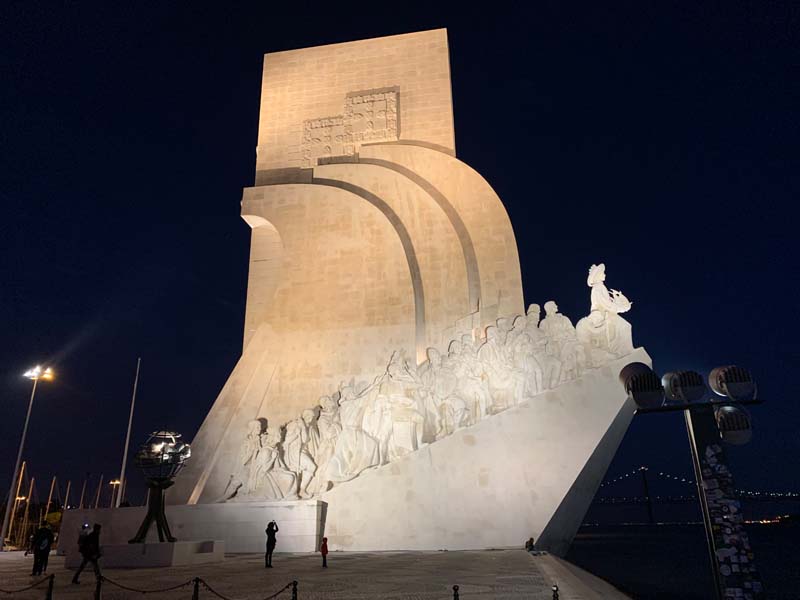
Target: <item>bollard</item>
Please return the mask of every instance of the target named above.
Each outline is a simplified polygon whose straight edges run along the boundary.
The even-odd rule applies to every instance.
[[[559,600],[559,589],[557,585],[558,584],[553,584],[552,587],[552,600]]]
[[[199,595],[200,581],[201,581],[199,577],[195,577],[193,581],[193,587],[192,600],[199,600]]]
[[[49,578],[48,585],[46,593],[45,600],[53,600],[53,595],[54,581],[55,575],[50,574]]]
[[[96,578],[96,583],[94,595],[94,600],[101,600],[101,594],[102,582],[103,578],[102,575]]]
[[[297,600],[298,596],[297,595],[297,591],[298,583],[295,579],[292,583],[292,600]]]
[[[452,589],[453,589],[453,600],[459,600],[459,594],[458,589],[459,591],[459,587],[458,585],[454,585]]]

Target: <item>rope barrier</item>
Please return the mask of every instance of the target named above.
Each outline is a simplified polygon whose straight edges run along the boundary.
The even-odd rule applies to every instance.
[[[104,576],[101,576],[102,581],[108,583],[124,590],[143,594],[161,593],[171,591],[192,585],[194,580],[190,580],[167,588],[151,589],[146,590],[129,587]]]
[[[33,584],[23,588],[14,590],[8,590],[0,588],[0,593],[11,594],[27,591],[36,587],[43,583],[51,581],[56,575],[50,575],[38,581]]]
[[[296,592],[297,582],[293,581],[288,584],[273,594],[269,596],[257,600],[271,600],[275,598],[285,591],[291,588],[293,591],[293,597],[296,597]],[[205,580],[199,579],[198,582],[202,584],[207,590],[222,600],[235,600],[222,594],[211,587]]]

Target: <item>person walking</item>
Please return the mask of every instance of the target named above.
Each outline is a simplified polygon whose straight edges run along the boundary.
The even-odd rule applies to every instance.
[[[328,552],[327,537],[322,537],[322,543],[320,548],[320,552],[322,556],[322,567],[327,569],[327,556]]]
[[[265,568],[272,568],[272,557],[276,544],[276,535],[279,530],[277,523],[273,520],[268,525],[265,531],[267,537],[265,559]]]
[[[50,552],[54,539],[54,535],[46,522],[42,522],[41,526],[34,534],[31,544],[30,551],[34,556],[34,562],[31,576],[37,576],[46,571]]]
[[[100,556],[100,546],[99,539],[101,528],[101,524],[95,524],[91,533],[79,538],[79,550],[82,556],[82,561],[72,580],[72,584],[79,584],[79,576],[88,563],[92,563],[95,575],[99,580],[101,573],[98,563]]]

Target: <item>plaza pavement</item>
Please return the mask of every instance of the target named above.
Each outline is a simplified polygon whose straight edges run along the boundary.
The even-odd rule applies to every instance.
[[[262,555],[230,555],[220,564],[153,569],[105,569],[104,576],[128,587],[148,590],[173,586],[199,576],[223,596],[237,600],[261,600],[294,580],[298,580],[298,600],[447,600],[453,598],[452,586],[457,583],[461,600],[495,599],[500,600],[551,600],[553,582],[559,585],[560,600],[623,599],[627,597],[605,582],[551,555],[532,556],[522,550],[486,550],[482,551],[429,552],[333,553],[329,555],[329,569],[322,569],[319,555],[297,554],[275,554],[273,569],[264,569]],[[53,600],[91,600],[94,593],[94,576],[90,569],[82,574],[80,586],[70,585],[72,572],[64,568],[64,558],[52,553],[48,573],[56,575]],[[20,552],[0,553],[0,589],[21,588],[35,580],[28,576],[33,560]],[[106,582],[103,586],[103,600],[153,599],[190,600],[192,593],[191,585],[172,591],[145,595],[124,590]],[[22,594],[4,597],[22,600],[44,600],[46,585]],[[207,590],[201,588],[200,600],[218,598]],[[290,600],[291,591],[278,595],[278,600]]]

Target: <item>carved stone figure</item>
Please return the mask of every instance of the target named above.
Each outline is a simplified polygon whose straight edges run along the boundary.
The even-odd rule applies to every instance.
[[[320,444],[320,436],[317,424],[317,414],[315,409],[305,409],[302,413],[301,417],[306,427],[308,434],[307,440],[305,446],[306,449],[316,464],[317,464],[317,456]]]
[[[486,328],[486,342],[478,349],[478,359],[482,364],[488,383],[492,404],[489,410],[489,414],[495,414],[504,410],[516,403],[518,399],[522,399],[524,392],[524,375],[513,367],[507,356],[499,329],[493,325]]]
[[[543,378],[543,371],[535,355],[535,349],[533,341],[527,333],[527,317],[519,316],[514,319],[513,326],[507,340],[508,353],[515,368],[523,372],[525,377],[524,396],[529,397],[535,395],[544,389]]]
[[[390,360],[385,373],[376,383],[377,392],[364,421],[365,428],[379,443],[381,464],[395,459],[419,448],[423,443],[425,416],[419,409],[418,397],[423,386],[415,370],[411,368],[403,354],[395,351]]]
[[[458,384],[458,394],[467,404],[469,411],[469,423],[476,423],[488,413],[492,403],[487,380],[485,376],[483,367],[477,357],[477,347],[471,334],[464,334],[461,339],[460,354],[456,357],[456,372]]]
[[[338,438],[342,430],[339,413],[338,400],[330,396],[321,396],[320,401],[321,408],[317,422],[319,433],[319,444],[316,457],[316,462],[319,474],[315,488],[311,490],[312,494],[322,493],[328,489],[330,483],[327,477],[328,463],[333,455]]]
[[[380,464],[380,455],[377,441],[362,429],[362,425],[367,402],[372,386],[365,387],[359,394],[352,384],[340,388],[339,412],[342,428],[327,468],[327,479],[335,484],[351,480],[364,471]]]
[[[314,475],[317,470],[317,466],[308,449],[309,435],[308,427],[302,418],[297,418],[286,424],[283,445],[283,456],[286,467],[297,475],[299,497],[304,498],[310,497],[311,494],[308,489]]]
[[[542,371],[542,389],[550,389],[558,385],[561,380],[561,362],[559,358],[551,354],[547,351],[548,339],[544,332],[540,328],[540,318],[541,310],[539,304],[531,304],[528,308],[526,316],[526,326],[525,331],[532,343],[533,350],[533,354]]]
[[[297,499],[297,476],[287,468],[280,456],[280,431],[268,431],[262,435],[261,448],[255,461],[250,488],[247,495],[268,500]]]
[[[456,394],[458,381],[449,356],[448,360],[444,360],[436,348],[429,348],[427,352],[428,360],[417,369],[421,385],[417,392],[419,410],[424,416],[423,433],[422,442],[431,442],[442,436],[441,416],[440,405],[448,398]]]
[[[545,303],[545,309],[546,315],[539,325],[540,330],[547,336],[547,350],[550,355],[558,359],[561,363],[560,381],[564,382],[579,377],[585,365],[585,360],[583,348],[577,339],[576,331],[569,318],[558,312],[558,305],[552,300]]]
[[[239,494],[245,494],[249,492],[249,486],[252,480],[251,476],[254,469],[256,458],[261,447],[261,437],[264,426],[263,420],[252,420],[247,423],[247,432],[240,448],[239,453],[236,472],[231,477],[222,497],[216,502],[223,502],[234,497]]]
[[[599,367],[614,358],[614,354],[610,351],[607,328],[608,329],[606,318],[602,312],[598,311],[592,311],[588,316],[581,319],[578,323],[576,327],[577,336],[579,341],[584,347],[586,355],[587,366],[594,368]]]
[[[615,356],[619,357],[631,353],[634,349],[630,323],[618,315],[630,310],[632,304],[623,293],[613,289],[608,290],[604,283],[606,278],[605,265],[601,263],[590,267],[587,284],[591,289],[591,312],[597,311],[601,313],[606,325],[609,351]],[[599,318],[594,318],[595,322],[599,322]]]

